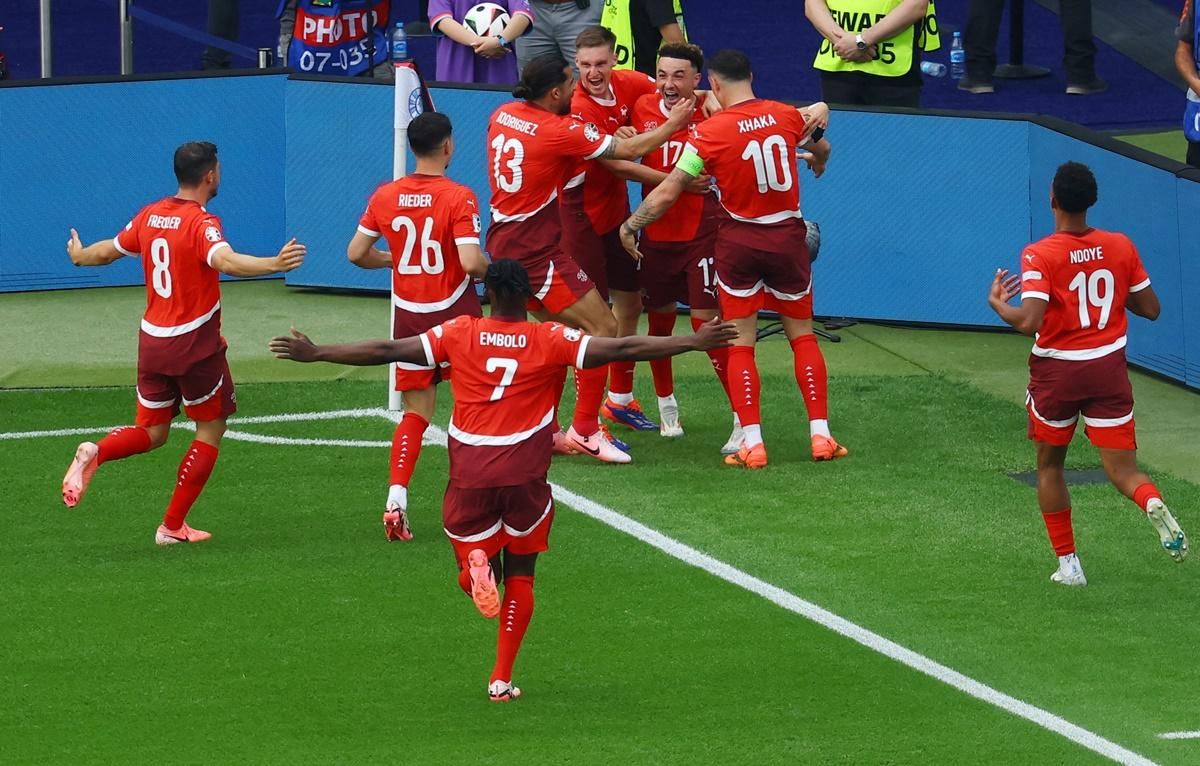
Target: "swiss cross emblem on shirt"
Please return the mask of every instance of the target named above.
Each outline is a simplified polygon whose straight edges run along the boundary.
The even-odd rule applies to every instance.
[[[593,142],[598,141],[601,135],[598,127],[594,124],[589,122],[584,125],[584,136],[588,141]]]
[[[629,109],[627,105],[622,104],[619,111],[622,117],[623,118],[627,117]]]

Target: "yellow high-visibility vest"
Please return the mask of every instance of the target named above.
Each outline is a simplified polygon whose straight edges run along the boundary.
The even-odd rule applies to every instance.
[[[833,72],[856,71],[879,76],[896,77],[906,74],[913,66],[914,44],[913,28],[906,28],[889,39],[876,42],[876,58],[866,62],[849,62],[839,57],[828,39],[823,39],[813,65],[817,69]],[[835,21],[849,34],[856,35],[868,29],[901,4],[901,0],[829,0],[828,4]],[[941,48],[934,2],[929,2],[925,17],[917,26],[915,41],[921,50],[932,51]]]
[[[614,69],[634,69],[634,42],[631,25],[630,12],[630,0],[604,0],[604,6],[601,17],[601,25],[613,32],[616,37],[616,52],[617,62]],[[680,0],[674,0],[674,15],[686,41],[687,34]]]

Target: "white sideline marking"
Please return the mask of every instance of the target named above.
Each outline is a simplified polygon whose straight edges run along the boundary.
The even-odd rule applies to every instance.
[[[747,573],[557,484],[551,483],[556,497],[579,512],[660,550],[670,556],[748,591],[911,668],[1055,733],[1116,762],[1136,766],[1157,766],[1153,761],[1047,711],[1008,695],[905,647],[802,598]],[[264,423],[376,416],[398,423],[403,413],[376,408],[233,418],[228,423]],[[226,431],[230,438],[273,444],[388,447],[389,441],[296,439]],[[0,433],[0,440],[84,434],[108,431],[110,427]],[[446,446],[446,431],[432,425],[426,430],[424,443]],[[1163,733],[1158,736],[1163,739],[1200,738],[1200,731]],[[180,421],[175,426],[194,431],[194,424]]]
[[[1157,735],[1161,739],[1172,740],[1195,739],[1200,738],[1200,731],[1181,731],[1177,732],[1167,732]]]
[[[753,593],[781,607],[821,625],[864,646],[972,696],[1054,732],[1118,763],[1140,766],[1155,766],[1153,761],[1047,711],[999,691],[888,639],[800,597],[764,581],[557,484],[551,483],[555,497],[581,513],[629,535],[679,560]],[[426,431],[426,441],[446,445],[446,433],[432,424]],[[398,414],[386,411],[383,416],[394,421],[398,420]]]

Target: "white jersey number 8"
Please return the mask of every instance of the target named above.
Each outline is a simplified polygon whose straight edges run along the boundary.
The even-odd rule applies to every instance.
[[[168,299],[172,296],[172,278],[169,270],[170,260],[169,246],[167,240],[161,237],[155,239],[151,242],[150,255],[153,268],[151,275],[151,287],[161,298]]]

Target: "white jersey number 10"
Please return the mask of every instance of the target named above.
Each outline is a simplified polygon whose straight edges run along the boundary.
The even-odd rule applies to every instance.
[[[785,140],[781,135],[772,135],[760,142],[756,140],[749,141],[740,158],[744,160],[751,160],[754,164],[758,191],[763,194],[770,190],[785,192],[792,188],[793,180],[791,161]]]

